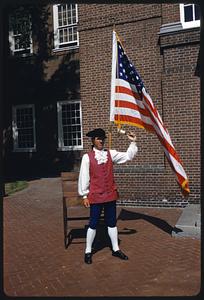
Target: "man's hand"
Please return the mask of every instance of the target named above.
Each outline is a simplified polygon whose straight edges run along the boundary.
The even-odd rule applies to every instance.
[[[131,132],[127,134],[127,135],[130,141],[131,140],[132,142],[136,142],[136,136],[134,132]]]
[[[84,198],[83,201],[83,203],[86,208],[90,207],[90,203],[88,198]]]

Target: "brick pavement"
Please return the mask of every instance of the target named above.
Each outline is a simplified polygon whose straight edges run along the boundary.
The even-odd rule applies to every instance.
[[[97,239],[92,265],[86,265],[83,261],[83,255],[85,244],[85,226],[88,221],[74,221],[70,223],[70,228],[76,235],[68,249],[64,249],[63,236],[62,197],[60,178],[45,178],[31,181],[28,188],[4,199],[3,207],[4,225],[3,236],[4,240],[3,253],[4,262],[3,275],[4,291],[7,296],[114,296],[193,296],[199,294],[201,277],[200,240],[187,237],[177,238],[171,237],[171,231],[183,210],[177,208],[167,209],[118,207],[118,223],[120,247],[129,257],[129,261],[122,261],[112,256],[105,236]],[[88,210],[82,207],[71,207],[70,216],[88,216]]]

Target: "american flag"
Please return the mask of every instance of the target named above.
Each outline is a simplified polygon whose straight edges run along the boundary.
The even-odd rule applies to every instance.
[[[163,148],[168,161],[172,169],[176,176],[176,179],[184,195],[188,195],[190,192],[188,179],[179,156],[176,152],[167,129],[164,124],[158,112],[145,88],[144,84],[141,78],[133,64],[128,57],[116,32],[113,30],[113,41],[112,64],[111,98],[110,117],[110,121],[115,123],[120,128],[121,124],[126,124],[143,128],[157,135],[158,138]]]

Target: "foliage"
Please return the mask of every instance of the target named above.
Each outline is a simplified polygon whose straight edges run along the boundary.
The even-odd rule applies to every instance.
[[[5,191],[6,195],[10,195],[18,191],[25,189],[27,186],[28,188],[28,182],[26,181],[17,181],[13,182],[10,182],[5,184]]]

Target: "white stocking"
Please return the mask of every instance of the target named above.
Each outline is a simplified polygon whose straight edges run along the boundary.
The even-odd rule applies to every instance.
[[[92,245],[93,242],[96,234],[96,229],[92,229],[89,227],[87,231],[86,242],[86,246],[85,253],[91,253]]]
[[[111,240],[112,247],[113,251],[115,251],[119,250],[118,241],[118,232],[117,227],[108,227],[108,233]]]

